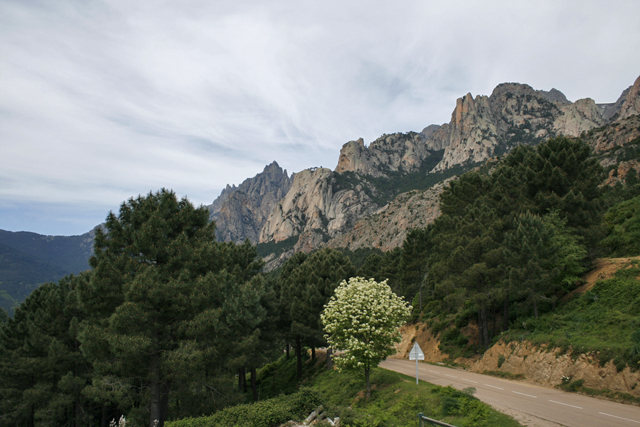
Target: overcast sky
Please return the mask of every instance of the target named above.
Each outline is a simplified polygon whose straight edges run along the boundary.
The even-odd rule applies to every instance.
[[[263,1],[0,0],[0,229],[55,235],[82,234],[101,222],[126,199],[166,187],[198,204],[210,204],[227,184],[239,184],[275,160],[290,173],[314,166],[336,167],[341,145],[363,136],[367,145],[383,133],[419,131],[428,125],[449,122],[456,99],[468,93],[490,95],[497,83],[520,82],[541,90],[559,89],[572,101],[589,96],[599,103],[612,102],[640,75],[640,1],[430,1]]]

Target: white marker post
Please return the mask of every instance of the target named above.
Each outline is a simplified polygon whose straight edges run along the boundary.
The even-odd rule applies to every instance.
[[[424,354],[421,349],[417,342],[415,342],[413,347],[409,355],[409,360],[416,360],[416,384],[418,384],[418,361],[420,360],[424,360]]]

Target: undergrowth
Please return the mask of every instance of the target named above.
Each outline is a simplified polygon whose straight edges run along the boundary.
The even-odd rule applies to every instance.
[[[513,322],[510,329],[500,337],[506,341],[527,340],[535,344],[547,344],[551,347],[558,347],[576,357],[580,354],[590,353],[603,365],[610,361],[614,363],[619,372],[628,365],[633,372],[640,368],[640,316],[640,267],[636,264],[631,268],[619,270],[612,279],[598,281],[591,290],[573,299],[553,312],[544,314],[537,319],[532,317],[520,318]]]
[[[305,373],[301,382],[295,378],[295,358],[287,360],[283,356],[278,362],[268,365],[259,372],[258,377],[263,397],[279,388],[284,392],[291,390],[302,384],[300,390],[288,395],[284,394],[252,404],[239,405],[227,408],[209,417],[191,418],[167,423],[167,427],[260,426],[275,427],[291,419],[301,421],[320,404],[325,406],[328,418],[340,417],[342,427],[389,427],[414,426],[418,424],[417,414],[422,413],[428,417],[441,420],[460,427],[481,426],[513,427],[521,425],[509,417],[496,411],[473,396],[474,389],[459,391],[451,387],[442,387],[423,382],[416,386],[414,378],[379,368],[373,369],[370,376],[372,387],[371,399],[364,399],[364,378],[362,373],[327,370],[322,359],[305,363]]]

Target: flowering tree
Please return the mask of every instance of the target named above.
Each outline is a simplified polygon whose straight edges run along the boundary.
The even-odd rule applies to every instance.
[[[335,349],[343,351],[336,356],[335,362],[338,369],[355,369],[364,371],[366,383],[366,399],[370,398],[370,382],[369,377],[370,369],[388,356],[394,353],[393,345],[401,340],[399,329],[410,316],[411,306],[400,297],[393,293],[385,281],[377,282],[373,279],[355,277],[341,282],[321,315],[328,343]]]

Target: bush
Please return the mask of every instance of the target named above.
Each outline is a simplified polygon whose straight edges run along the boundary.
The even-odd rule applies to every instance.
[[[287,396],[283,396],[251,404],[239,405],[227,408],[208,417],[190,418],[164,423],[168,427],[232,427],[239,426],[266,427],[273,427],[293,419],[303,419],[321,403],[321,399],[319,393],[310,389],[303,388],[297,393]]]

